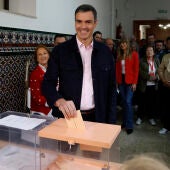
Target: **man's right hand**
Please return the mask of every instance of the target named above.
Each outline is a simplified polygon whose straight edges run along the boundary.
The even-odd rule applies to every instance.
[[[59,110],[63,113],[64,117],[68,119],[76,116],[76,108],[73,102],[74,101],[69,100],[71,101],[66,101],[65,99],[61,98],[62,99],[58,99],[55,103],[54,105],[59,108]]]

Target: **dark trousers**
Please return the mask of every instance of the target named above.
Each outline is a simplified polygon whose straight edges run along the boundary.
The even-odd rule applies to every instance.
[[[155,88],[155,85],[151,85],[153,86],[147,86],[145,92],[140,92],[139,95],[140,96],[139,99],[139,105],[137,115],[137,117],[143,118],[147,112],[147,117],[150,118],[155,118],[157,110],[157,106],[156,105],[157,101],[156,97],[157,99],[157,92]]]
[[[82,114],[82,117],[84,121],[90,121],[95,122],[95,115],[93,114]]]
[[[95,109],[90,109],[92,110],[85,111],[81,111],[82,117],[84,121],[90,121],[95,122]]]
[[[166,99],[170,97],[170,88],[168,87],[163,86],[162,91],[162,110],[161,119],[163,123],[164,128],[168,129],[169,131],[170,129],[170,104],[169,99]]]
[[[157,108],[157,112],[156,113],[158,118],[161,119],[161,117],[163,110],[163,100],[162,99],[164,98],[163,95],[164,97],[163,92],[163,88],[164,90],[162,82],[160,80],[158,84],[157,99],[157,103],[156,104]]]

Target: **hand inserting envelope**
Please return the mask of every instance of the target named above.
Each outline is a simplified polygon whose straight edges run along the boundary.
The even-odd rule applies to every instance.
[[[80,110],[77,110],[77,114],[76,117],[70,118],[71,119],[66,119],[66,121],[68,128],[72,128],[76,129],[85,130],[85,125],[81,114]]]

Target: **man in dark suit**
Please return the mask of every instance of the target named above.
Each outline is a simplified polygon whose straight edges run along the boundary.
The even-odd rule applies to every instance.
[[[72,39],[65,42],[55,47],[52,52],[52,55],[49,61],[47,71],[44,77],[43,86],[42,86],[44,95],[46,96],[49,106],[56,110],[56,112],[52,114],[57,117],[63,116],[66,118],[76,117],[76,110],[81,110],[82,116],[84,120],[100,122],[115,123],[116,107],[116,94],[115,71],[112,55],[109,49],[103,44],[94,40],[93,39],[93,32],[97,24],[97,13],[94,7],[90,5],[81,5],[76,9],[75,14],[75,23],[76,35],[72,37]],[[57,92],[56,85],[59,77],[59,88]]]

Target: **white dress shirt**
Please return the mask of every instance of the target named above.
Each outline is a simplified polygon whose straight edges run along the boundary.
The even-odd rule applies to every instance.
[[[77,39],[77,42],[79,50],[81,55],[83,66],[83,79],[82,90],[81,99],[80,110],[89,110],[94,108],[95,107],[94,100],[93,84],[92,80],[91,63],[91,58],[93,47],[93,42],[88,46],[87,47]]]

